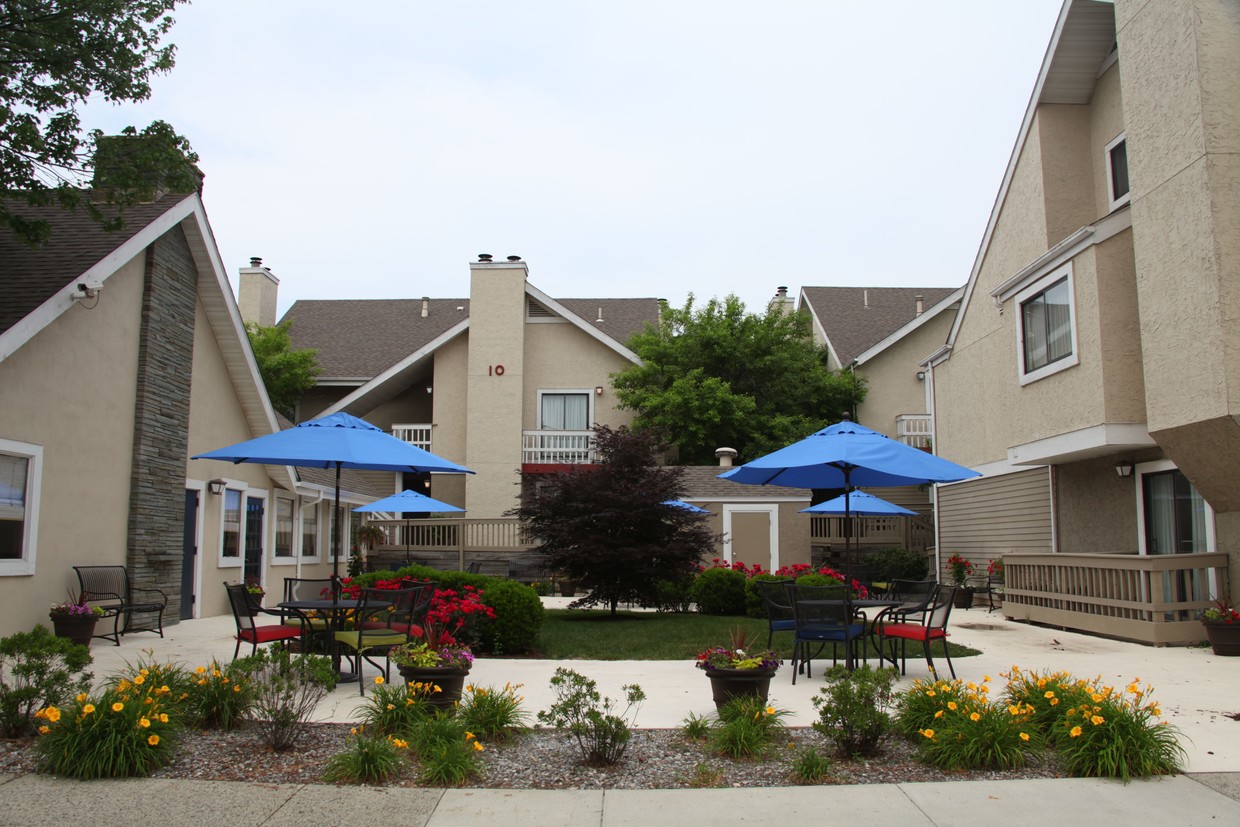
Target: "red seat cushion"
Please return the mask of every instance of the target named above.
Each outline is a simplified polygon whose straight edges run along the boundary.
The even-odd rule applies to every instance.
[[[881,634],[885,637],[895,637],[910,640],[924,641],[928,639],[932,640],[945,638],[947,634],[944,629],[927,627],[917,624],[900,623],[887,625],[882,628]]]
[[[279,640],[296,639],[301,637],[300,629],[281,625],[258,626],[251,630],[241,630],[237,635],[242,641],[253,643],[265,643]]]

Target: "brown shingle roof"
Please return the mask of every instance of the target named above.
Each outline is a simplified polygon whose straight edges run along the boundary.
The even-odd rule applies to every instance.
[[[65,210],[55,206],[33,207],[19,201],[7,201],[14,212],[26,218],[46,220],[51,224],[51,236],[48,245],[33,248],[22,243],[6,228],[0,229],[0,333],[5,332],[52,296],[128,240],[166,211],[185,198],[185,194],[169,194],[152,204],[139,205],[125,210],[125,226],[121,231],[108,233],[82,210]]]
[[[422,317],[422,299],[391,299],[387,300],[303,300],[294,303],[281,321],[292,321],[290,335],[295,348],[316,348],[323,378],[372,378],[424,346],[469,316],[469,299],[429,299],[427,317]],[[582,319],[623,344],[646,324],[657,322],[659,309],[657,299],[578,299],[556,300]]]
[[[873,287],[804,287],[802,291],[806,301],[812,308],[842,365],[847,365],[860,354],[909,322],[916,318],[916,296],[923,297],[923,308],[927,310],[951,294],[956,288],[909,287],[905,288]]]
[[[804,498],[808,502],[812,496],[809,489],[794,488],[770,485],[749,485],[718,478],[718,474],[722,473],[729,469],[718,466],[685,466],[683,470],[684,497],[720,501],[734,500],[740,498],[786,498],[791,497]]]

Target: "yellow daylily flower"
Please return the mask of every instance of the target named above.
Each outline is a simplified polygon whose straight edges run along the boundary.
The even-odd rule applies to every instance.
[[[980,713],[974,712],[969,715],[971,721],[976,722],[980,720]]]
[[[118,713],[122,711],[124,707],[124,704],[120,702],[113,703],[111,708],[113,712],[117,712]]]
[[[1081,735],[1082,731],[1081,727],[1078,725],[1073,727],[1069,733],[1071,737],[1078,737]]]
[[[156,734],[153,734],[148,737],[147,741],[149,745],[154,746],[158,745],[160,741],[160,736]]]
[[[141,728],[149,728],[151,724],[150,720],[145,717],[141,717],[137,725]]]
[[[1020,732],[1019,737],[1024,741],[1029,741],[1030,737],[1028,733]]]
[[[83,715],[87,715],[93,713],[96,709],[93,704],[87,703],[82,707],[82,711]]]

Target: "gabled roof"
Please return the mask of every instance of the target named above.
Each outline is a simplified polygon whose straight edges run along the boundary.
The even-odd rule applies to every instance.
[[[1094,0],[1065,0],[1054,29],[987,223],[965,290],[960,310],[957,314],[945,346],[932,361],[941,361],[949,356],[970,302],[981,267],[985,259],[1022,150],[1028,137],[1039,104],[1088,104],[1105,61],[1112,60],[1116,42],[1115,11],[1113,3]]]
[[[0,362],[8,358],[74,305],[72,295],[78,282],[97,282],[105,285],[101,300],[107,301],[106,280],[167,232],[178,226],[183,231],[198,273],[198,296],[224,358],[225,365],[251,432],[258,435],[274,432],[279,426],[260,376],[199,194],[167,194],[153,203],[125,209],[125,229],[111,234],[83,213],[21,206],[22,214],[47,219],[52,225],[51,241],[42,248],[25,247],[8,232],[0,232],[0,335]],[[294,478],[286,472],[271,468],[272,477],[282,478],[292,487]]]
[[[864,352],[906,325],[918,318],[916,299],[921,296],[923,311],[931,309],[955,292],[956,288],[924,287],[803,287],[801,291],[801,305],[809,309],[817,327],[840,365],[847,366]]]
[[[763,485],[752,485],[742,484],[726,479],[721,479],[717,476],[729,469],[716,465],[709,466],[684,466],[682,478],[685,499],[695,500],[722,501],[730,502],[760,499],[771,500],[803,500],[809,502],[812,492],[808,489]]]
[[[391,369],[443,336],[469,317],[470,303],[468,299],[429,299],[426,303],[427,316],[423,316],[423,299],[392,299],[388,300],[302,300],[295,302],[280,321],[292,321],[290,336],[295,348],[316,348],[318,361],[323,370],[320,382],[333,381],[365,383]],[[566,309],[595,333],[600,333],[620,346],[648,323],[657,323],[659,310],[657,299],[612,299],[550,300]],[[547,298],[535,288],[530,288],[535,300]]]

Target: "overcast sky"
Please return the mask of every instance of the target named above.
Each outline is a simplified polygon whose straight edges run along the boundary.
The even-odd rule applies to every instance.
[[[1059,10],[1060,0],[865,3],[828,0],[634,0],[335,2],[276,0],[202,0],[178,9],[169,40],[177,45],[177,65],[142,106],[90,106],[83,124],[109,131],[162,118],[191,140],[206,176],[204,200],[230,280],[256,255],[280,280],[280,314],[296,299],[462,297],[469,295],[469,264],[479,253],[526,258],[532,283],[554,297],[663,297],[680,306],[691,292],[701,299],[733,293],[757,310],[783,285],[958,286],[965,283]]]

